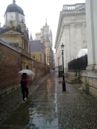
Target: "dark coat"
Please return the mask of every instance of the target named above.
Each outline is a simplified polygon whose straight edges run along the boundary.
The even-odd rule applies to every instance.
[[[27,88],[28,84],[28,78],[26,74],[23,74],[21,78],[20,85],[21,83],[21,87]]]

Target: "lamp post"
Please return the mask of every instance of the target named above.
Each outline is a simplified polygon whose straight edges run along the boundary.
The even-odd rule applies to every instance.
[[[62,51],[62,90],[65,91],[66,91],[66,86],[64,73],[64,45],[62,43],[61,47]]]

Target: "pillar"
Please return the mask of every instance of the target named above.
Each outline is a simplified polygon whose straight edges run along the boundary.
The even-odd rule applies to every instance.
[[[93,70],[97,69],[97,0],[86,0],[86,15],[87,29],[87,35],[88,49],[88,65],[87,69],[92,70]]]

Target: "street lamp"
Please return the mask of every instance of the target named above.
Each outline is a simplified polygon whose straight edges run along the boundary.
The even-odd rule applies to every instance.
[[[63,80],[62,81],[62,87],[63,91],[66,91],[66,86],[64,73],[64,47],[63,42],[61,46],[62,52],[62,76]]]

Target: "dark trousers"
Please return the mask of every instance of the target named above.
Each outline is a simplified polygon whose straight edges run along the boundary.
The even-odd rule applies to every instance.
[[[26,87],[21,87],[23,97],[23,101],[25,97],[28,98],[28,93],[29,95],[28,88]]]

